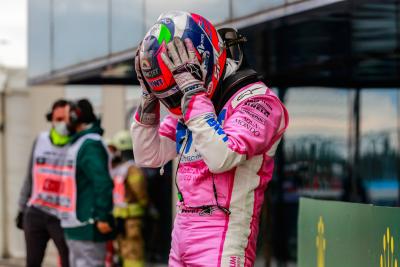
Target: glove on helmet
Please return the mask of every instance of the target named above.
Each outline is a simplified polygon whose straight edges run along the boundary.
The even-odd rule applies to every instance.
[[[166,44],[174,39],[174,37],[178,37],[183,40],[187,38],[191,39],[197,51],[197,57],[201,63],[202,59],[207,60],[205,65],[206,75],[204,85],[207,91],[208,98],[211,98],[222,79],[226,61],[226,50],[223,41],[214,26],[207,20],[201,16],[196,14],[180,11],[171,11],[161,15],[145,36],[139,52],[140,65],[143,76],[149,86],[151,91],[168,109],[173,114],[179,116],[182,114],[181,109],[181,101],[183,94],[177,86],[172,74],[161,58],[161,52],[166,50]],[[205,57],[202,56],[206,53]]]

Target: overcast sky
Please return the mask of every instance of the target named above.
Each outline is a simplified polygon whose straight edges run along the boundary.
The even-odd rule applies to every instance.
[[[16,67],[26,67],[27,63],[27,0],[0,0],[0,65],[4,65]]]

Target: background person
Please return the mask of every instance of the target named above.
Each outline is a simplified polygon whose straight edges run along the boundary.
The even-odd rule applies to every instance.
[[[31,267],[37,267],[41,266],[49,239],[52,239],[59,253],[62,267],[69,267],[68,256],[68,248],[64,237],[64,233],[58,218],[60,190],[62,186],[62,180],[57,170],[63,169],[63,162],[68,146],[69,139],[66,124],[68,120],[69,110],[69,105],[66,100],[60,99],[53,104],[50,112],[46,115],[46,119],[52,124],[50,131],[41,133],[36,139],[33,145],[31,157],[29,162],[27,174],[22,188],[19,200],[19,211],[16,221],[17,228],[24,230],[26,245],[26,266]]]
[[[100,121],[95,116],[91,103],[87,99],[83,99],[71,104],[70,117],[67,125],[71,135],[70,147],[68,151],[68,158],[75,169],[75,176],[76,185],[74,186],[76,194],[76,200],[73,205],[75,208],[67,218],[63,218],[62,223],[70,252],[70,263],[71,267],[96,267],[105,265],[106,249],[106,242],[113,239],[112,230],[112,210],[113,206],[112,199],[112,195],[113,185],[109,170],[110,165],[108,152],[101,138],[103,131],[100,125]]]
[[[120,131],[114,136],[110,145],[115,148],[112,162],[113,164],[112,174],[114,182],[114,209],[113,213],[116,220],[117,228],[117,252],[122,261],[122,267],[140,267],[144,266],[144,243],[142,233],[142,221],[145,214],[145,210],[148,202],[145,176],[139,167],[136,166],[133,159],[132,142],[129,131]]]

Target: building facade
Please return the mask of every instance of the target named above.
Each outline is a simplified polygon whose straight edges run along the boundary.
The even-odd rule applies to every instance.
[[[296,260],[296,229],[298,200],[300,196],[395,206],[399,205],[400,149],[400,0],[277,0],[269,1],[215,0],[199,2],[194,0],[148,1],[140,0],[30,0],[29,5],[29,62],[28,79],[31,84],[85,85],[104,86],[103,97],[124,97],[118,86],[128,86],[129,95],[137,95],[138,88],[129,87],[137,83],[133,66],[134,51],[138,43],[161,12],[176,9],[198,13],[208,18],[219,27],[233,26],[239,29],[248,39],[245,49],[248,61],[264,78],[265,83],[275,90],[287,106],[291,116],[291,124],[278,151],[276,172],[266,195],[266,204],[260,243],[260,256],[268,260],[272,255],[282,262]],[[111,109],[104,111],[104,119],[129,116],[129,110],[115,112]]]

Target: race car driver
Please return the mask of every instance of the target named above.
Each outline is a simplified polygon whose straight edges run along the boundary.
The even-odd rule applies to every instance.
[[[138,49],[135,61],[135,67],[143,92],[142,100],[131,126],[131,134],[136,143],[134,150],[136,163],[144,167],[161,167],[173,158],[179,158],[176,182],[178,194],[178,213],[175,219],[169,261],[169,266],[253,266],[254,262],[260,212],[266,187],[272,176],[274,165],[273,157],[280,140],[288,124],[288,113],[276,95],[263,83],[255,78],[254,73],[232,55],[231,46],[239,43],[240,38],[227,39],[228,32],[221,36],[210,22],[196,14],[178,11],[173,11],[161,15],[156,23],[148,32]],[[171,113],[160,123],[159,102],[163,103]]]

